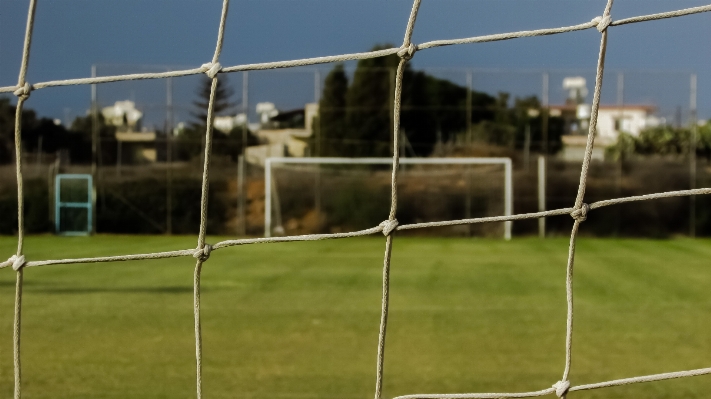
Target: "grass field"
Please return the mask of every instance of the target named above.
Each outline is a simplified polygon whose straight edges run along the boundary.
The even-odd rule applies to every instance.
[[[215,251],[203,270],[204,398],[370,398],[373,394],[384,241],[383,237],[319,242],[245,246]],[[386,353],[384,398],[410,393],[530,391],[544,389],[560,379],[564,361],[566,239],[516,239],[512,241],[395,237],[391,283],[391,310]],[[192,300],[193,258],[136,262],[38,267],[25,271],[22,342],[24,398],[194,398],[194,354]],[[662,241],[646,240],[581,239],[579,243],[575,275],[576,313],[571,381],[575,384],[711,366],[711,241],[679,239]],[[67,238],[40,236],[26,239],[28,260],[159,251],[195,247],[195,237],[107,236]],[[570,394],[568,398],[708,398],[711,394],[711,376],[698,377]],[[12,381],[11,331],[15,273],[5,268],[0,273],[0,397],[11,397]],[[14,253],[14,237],[0,238],[0,254]]]

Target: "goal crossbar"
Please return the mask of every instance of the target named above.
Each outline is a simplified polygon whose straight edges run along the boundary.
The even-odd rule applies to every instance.
[[[335,165],[339,164],[348,165],[388,165],[393,164],[393,159],[388,157],[349,158],[345,157],[315,157],[305,158],[283,157],[270,157],[265,160],[265,201],[264,224],[264,237],[271,237],[272,229],[272,165],[277,164],[326,164]],[[513,196],[512,163],[511,158],[497,157],[486,158],[478,157],[446,158],[400,158],[398,164],[425,165],[503,165],[505,177],[504,188],[504,216],[511,216],[513,212]],[[512,221],[504,221],[504,239],[511,240]]]

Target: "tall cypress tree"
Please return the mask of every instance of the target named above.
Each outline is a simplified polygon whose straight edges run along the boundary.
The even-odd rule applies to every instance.
[[[337,64],[331,72],[326,77],[322,94],[319,104],[319,117],[316,128],[319,130],[319,156],[349,156],[349,144],[347,140],[346,123],[346,98],[348,90],[348,79],[342,64]]]
[[[348,137],[353,143],[350,156],[391,156],[391,106],[395,72],[400,60],[395,54],[390,56],[360,60],[357,65],[352,84],[348,92],[346,118],[348,126]],[[378,45],[372,50],[378,50],[391,47]]]
[[[207,116],[212,80],[204,76],[196,93],[198,97],[193,103],[194,108],[191,113],[193,120],[188,128],[178,138],[175,148],[176,159],[190,159],[202,155],[207,123]],[[234,110],[234,104],[230,98],[234,93],[228,82],[225,74],[220,74],[217,83],[214,101],[213,116],[227,113]],[[234,158],[239,153],[242,143],[234,137],[229,137],[223,133],[213,129],[213,154],[223,153],[228,154]]]
[[[395,55],[359,60],[350,87],[342,65],[337,65],[326,78],[320,106],[320,122],[316,126],[321,128],[321,155],[359,157],[392,155],[393,104],[394,78],[400,59]],[[400,126],[409,144],[408,155],[412,149],[417,156],[426,156],[432,153],[438,134],[446,141],[466,131],[466,108],[467,88],[420,71],[413,71],[409,62],[403,73]],[[475,124],[496,119],[496,99],[486,93],[473,91],[471,123]],[[373,51],[394,47],[388,44],[375,46]]]
[[[198,100],[192,102],[195,108],[192,114],[195,119],[193,126],[205,128],[206,124],[209,101],[211,91],[212,79],[205,76],[201,81],[200,87],[197,92],[198,96]],[[233,110],[235,104],[230,99],[234,93],[233,89],[229,85],[226,74],[220,74],[217,83],[214,101],[213,115],[219,115],[229,111]]]

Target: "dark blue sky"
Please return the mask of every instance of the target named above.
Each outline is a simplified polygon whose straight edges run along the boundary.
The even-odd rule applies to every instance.
[[[213,52],[222,1],[174,0],[63,0],[42,0],[38,5],[28,78],[29,82],[90,76],[91,64],[167,65],[178,67],[195,67],[210,60]],[[230,8],[221,63],[225,65],[270,61],[365,51],[377,43],[401,43],[412,1],[384,0],[232,0]],[[609,37],[605,99],[615,101],[616,70],[662,70],[676,73],[642,74],[629,73],[625,95],[629,102],[651,101],[688,107],[688,72],[696,71],[699,75],[699,106],[701,116],[711,116],[711,47],[707,44],[711,34],[711,13],[612,28]],[[415,27],[413,42],[579,24],[601,14],[606,0],[424,0]],[[525,69],[580,69],[587,74],[594,69],[597,59],[600,35],[596,30],[492,43],[454,46],[417,52],[412,67],[430,69],[460,82],[462,73],[450,73],[435,68],[464,67],[514,70]],[[28,0],[0,0],[0,85],[14,85],[17,80]],[[283,107],[291,107],[313,99],[313,74],[303,71],[292,73],[259,72],[251,80],[250,102],[271,100]],[[34,92],[28,104],[42,115],[60,118],[84,113],[89,104],[89,87],[50,88]],[[686,0],[617,0],[612,11],[613,19],[703,5],[709,2]],[[491,73],[475,76],[475,86],[516,92],[515,86],[541,87],[538,74]],[[140,86],[115,86],[113,97],[111,85],[100,88],[100,98],[105,104],[118,97],[141,97],[144,91],[163,93],[164,83],[144,83]],[[195,78],[176,79],[176,103],[189,105],[197,82]],[[560,85],[561,78],[572,73],[562,72],[550,76],[552,101],[563,95]],[[131,67],[104,67],[99,74],[134,72],[141,69]],[[236,85],[241,84],[241,74],[233,74],[229,80]],[[320,66],[325,73],[330,66]]]

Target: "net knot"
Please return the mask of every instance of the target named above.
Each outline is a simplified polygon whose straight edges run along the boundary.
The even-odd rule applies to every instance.
[[[22,86],[18,87],[13,93],[15,95],[19,98],[25,100],[30,96],[30,92],[32,91],[32,85],[31,85],[27,82]]]
[[[383,221],[378,225],[382,228],[382,232],[384,236],[388,236],[395,230],[399,223],[398,223],[397,219],[391,219]]]
[[[208,260],[212,249],[211,245],[206,243],[202,248],[197,248],[193,254],[193,257],[197,259],[202,262],[204,262]]]
[[[589,211],[589,205],[585,203],[583,203],[581,207],[572,211],[570,214],[572,218],[579,222],[582,222],[586,220],[588,211]]]
[[[12,266],[13,270],[17,271],[24,266],[26,262],[25,259],[24,255],[16,256],[18,255],[12,255],[7,261],[0,263],[0,268],[3,268],[8,266]]]
[[[566,395],[570,387],[570,382],[567,380],[563,381],[559,381],[552,386],[555,390],[555,394],[560,398],[561,398]]]
[[[593,22],[597,24],[597,29],[600,33],[604,32],[611,23],[612,22],[611,17],[610,15],[607,15],[603,16],[599,16],[594,18],[591,22]]]
[[[203,71],[208,77],[212,79],[221,71],[222,67],[220,63],[219,62],[211,63],[213,62],[209,63],[206,63],[201,66],[201,69],[203,69]]]
[[[409,60],[413,58],[414,55],[417,50],[417,46],[414,44],[410,43],[409,45],[401,47],[401,48],[397,53],[397,55],[401,58],[405,60]]]

